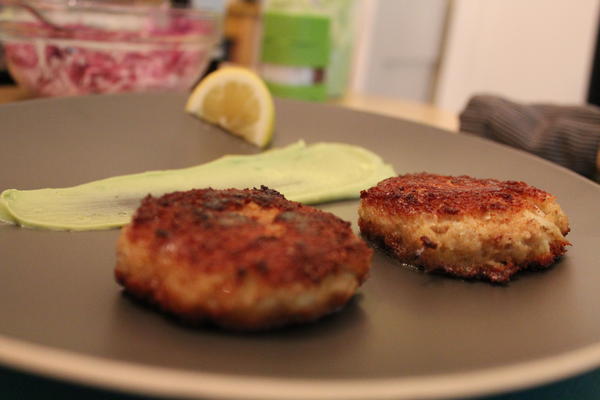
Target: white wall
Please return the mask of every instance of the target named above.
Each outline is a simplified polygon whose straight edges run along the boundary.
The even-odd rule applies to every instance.
[[[435,96],[435,104],[451,111],[460,111],[470,96],[478,92],[496,93],[520,101],[531,101],[569,103],[584,103],[586,97],[599,13],[600,0],[454,0],[446,46]]]
[[[360,16],[360,29],[356,51],[354,74],[352,89],[357,92],[426,102],[430,100],[432,75],[436,73],[442,30],[447,4],[446,0],[361,0],[359,4]]]

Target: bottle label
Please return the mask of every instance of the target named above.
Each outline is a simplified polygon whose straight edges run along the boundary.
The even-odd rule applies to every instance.
[[[304,14],[297,14],[273,12],[265,12],[263,19],[263,35],[261,60],[265,63],[287,65],[291,66],[324,67],[328,66],[331,49],[330,30],[330,20],[327,16]]]

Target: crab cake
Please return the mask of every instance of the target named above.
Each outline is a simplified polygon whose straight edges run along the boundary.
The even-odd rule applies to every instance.
[[[359,224],[363,236],[381,244],[403,262],[423,267],[427,271],[438,271],[465,278],[479,278],[501,283],[509,281],[512,275],[523,269],[548,267],[560,256],[565,253],[565,246],[571,245],[564,237],[569,231],[568,219],[552,195],[521,182],[486,179],[477,179],[467,176],[446,176],[424,173],[392,177],[361,193]]]
[[[130,293],[190,323],[209,321],[221,326],[238,330],[260,330],[292,323],[311,321],[340,308],[352,297],[368,275],[372,250],[352,232],[350,224],[329,213],[288,200],[276,191],[263,187],[261,189],[195,190],[171,193],[158,198],[147,196],[133,217],[132,222],[123,229],[117,247],[116,280]]]

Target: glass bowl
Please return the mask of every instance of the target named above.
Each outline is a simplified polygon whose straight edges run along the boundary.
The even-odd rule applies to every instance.
[[[212,12],[193,9],[180,9],[161,7],[128,6],[77,1],[73,6],[66,2],[45,0],[27,2],[61,30],[44,23],[24,8],[12,2],[0,1],[4,6],[0,14],[0,39],[4,48],[5,60],[11,75],[22,86],[40,96],[62,96],[103,93],[169,90],[185,90],[195,84],[208,65],[214,48],[220,38],[220,16]]]

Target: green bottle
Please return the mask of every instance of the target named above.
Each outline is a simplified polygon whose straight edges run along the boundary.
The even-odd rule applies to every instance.
[[[263,17],[263,30],[260,72],[272,92],[275,96],[295,98],[303,100],[320,101],[343,95],[347,85],[351,62],[354,0],[266,0]]]

